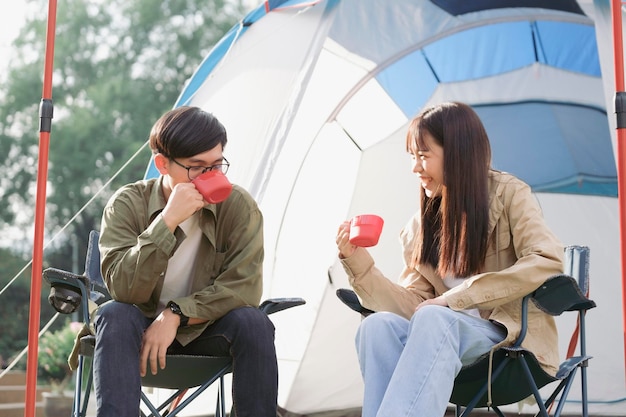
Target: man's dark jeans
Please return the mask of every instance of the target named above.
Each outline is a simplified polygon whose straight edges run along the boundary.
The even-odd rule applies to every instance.
[[[277,397],[278,375],[274,338],[274,326],[266,314],[254,307],[242,307],[231,311],[206,329],[203,334],[183,348],[176,340],[168,349],[168,353],[200,355],[233,356],[233,409],[237,417],[275,417],[277,413]],[[140,391],[139,356],[143,333],[152,321],[144,316],[134,305],[111,301],[99,308],[95,322],[96,330],[96,345],[94,357],[94,382],[98,417],[139,416]]]

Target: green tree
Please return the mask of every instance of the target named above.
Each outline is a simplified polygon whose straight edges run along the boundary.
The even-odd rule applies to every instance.
[[[52,94],[54,109],[50,142],[45,230],[48,239],[70,224],[45,253],[45,262],[58,268],[73,270],[82,265],[90,229],[98,229],[103,205],[115,189],[122,185],[142,178],[150,155],[145,143],[152,123],[164,112],[173,106],[186,81],[210,49],[246,13],[241,0],[59,0],[57,11]],[[39,118],[46,40],[47,0],[26,0],[32,12],[14,43],[16,53],[1,81],[4,87],[0,95],[0,234],[13,236],[8,244],[28,255],[31,248],[30,227],[33,223],[39,146]],[[13,337],[3,333],[0,338]]]
[[[28,342],[28,331],[30,295],[29,289],[31,269],[25,256],[15,253],[8,249],[0,248],[0,292],[0,300],[0,317],[4,318],[0,323],[0,356],[5,363],[9,364],[17,354],[25,348]],[[40,304],[41,320],[46,322],[54,315],[54,311],[48,307],[47,293],[42,293]],[[25,362],[23,360],[18,369],[24,369]],[[12,286],[8,284],[12,281]]]

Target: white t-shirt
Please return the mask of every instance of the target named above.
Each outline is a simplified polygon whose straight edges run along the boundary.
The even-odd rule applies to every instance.
[[[178,297],[186,296],[190,294],[196,256],[199,248],[202,232],[199,226],[198,228],[200,212],[197,212],[178,226],[185,232],[186,237],[169,260],[164,280],[163,288],[160,295],[159,304],[157,311],[157,315],[163,311],[168,302]]]

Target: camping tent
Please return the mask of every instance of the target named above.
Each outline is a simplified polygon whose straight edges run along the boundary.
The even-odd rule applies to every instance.
[[[363,390],[352,340],[360,319],[335,298],[335,289],[348,286],[346,277],[337,262],[334,238],[338,224],[354,215],[369,212],[381,215],[386,221],[379,244],[371,250],[379,268],[392,280],[400,273],[398,232],[417,208],[417,188],[403,144],[408,121],[425,105],[454,99],[472,105],[484,121],[493,144],[493,167],[514,173],[532,185],[549,224],[565,244],[581,244],[591,247],[591,295],[600,306],[588,315],[589,352],[594,356],[589,370],[591,410],[594,415],[626,415],[621,313],[617,188],[612,121],[612,71],[609,0],[473,0],[323,0],[268,0],[251,12],[214,47],[187,84],[175,105],[197,105],[213,113],[226,125],[230,139],[225,153],[232,164],[229,179],[247,188],[258,201],[265,215],[265,296],[301,296],[308,304],[272,318],[276,323],[280,374],[279,406],[296,415],[359,408]],[[563,356],[574,323],[559,320]],[[154,167],[149,163],[146,177],[155,175]],[[579,394],[575,389],[569,396],[575,400]]]

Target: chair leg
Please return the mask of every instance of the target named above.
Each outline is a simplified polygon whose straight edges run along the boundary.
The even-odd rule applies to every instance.
[[[215,417],[224,417],[224,406],[221,401],[220,391],[218,388],[218,391],[216,401]]]
[[[92,387],[93,376],[91,364],[90,363],[89,367],[85,366],[85,357],[81,354],[78,359],[78,367],[76,371],[74,395],[72,410],[72,417],[86,417],[89,400]],[[85,372],[88,372],[88,377],[86,386],[83,393],[82,380]]]
[[[218,417],[226,417],[225,404],[224,380],[224,376],[220,376],[220,378],[217,397],[216,407],[216,411],[215,416]]]
[[[168,413],[168,412],[162,414],[161,411],[165,409],[175,400],[179,397],[184,389],[182,389],[177,391],[173,394],[166,400],[159,405],[159,407],[155,407],[142,390],[141,393],[141,399],[144,404],[149,409],[151,413],[148,417],[162,417],[168,415],[175,416],[178,411],[180,411],[180,406],[176,407],[175,409]]]
[[[220,385],[218,389],[218,395],[222,395],[218,398],[221,398],[221,416],[225,417],[224,392],[224,375],[230,367],[231,365],[229,364],[220,371],[217,375],[221,375],[212,378],[208,381],[204,383],[200,386],[183,401],[173,410],[168,414],[168,417],[172,417],[177,415],[183,409],[200,395],[219,378],[220,380]],[[176,397],[182,390],[177,393],[172,397]],[[220,415],[216,410],[216,417]],[[170,404],[167,401],[165,405]],[[172,399],[168,401],[174,400]]]
[[[557,387],[552,393],[549,398],[545,401],[544,405],[545,405],[546,409],[549,409],[552,405],[556,398],[563,390],[567,383],[569,379],[570,378],[566,378],[559,383]],[[559,415],[559,411],[557,406],[557,412],[553,415],[557,416]]]
[[[169,406],[172,401],[176,398],[179,393],[179,390],[173,395],[159,405],[159,407],[155,407],[154,405],[148,398],[142,390],[140,394],[140,406],[139,413],[140,417],[163,417],[169,414],[166,410],[165,414],[160,412]],[[141,402],[147,407],[150,414],[146,414],[141,408]]]
[[[467,405],[463,410],[459,405],[456,409],[457,415],[456,417],[468,417],[473,410],[480,399],[484,396],[488,389],[488,385],[486,383]],[[492,384],[494,383],[501,373],[512,359],[510,357],[506,357],[495,370],[492,371]]]
[[[533,392],[536,402],[540,409],[539,413],[536,415],[540,415],[543,417],[549,417],[549,415],[536,385],[533,377],[524,355],[522,354],[519,360],[521,361],[522,367],[527,378],[527,382],[529,383]]]
[[[503,413],[498,407],[494,406],[493,405],[492,409],[496,415],[497,414],[500,417],[506,417]]]
[[[581,368],[581,385],[582,413],[582,417],[588,417],[588,409],[587,386],[587,382],[586,363],[584,363]]]
[[[577,369],[575,367],[568,376],[564,379],[562,391],[558,405],[554,415],[555,417],[559,417],[565,404],[565,400],[567,397],[572,384],[575,378],[576,373]]]
[[[72,417],[81,417],[84,415],[80,413],[80,409],[82,390],[82,379],[83,363],[84,359],[82,355],[80,355],[79,358],[78,368],[76,373],[75,380],[74,400],[73,403]]]
[[[84,391],[85,393],[83,397],[83,403],[81,412],[80,417],[87,417],[87,411],[89,403],[90,395],[92,390],[93,384],[93,373],[92,362],[89,369],[88,374],[87,384]],[[94,360],[90,359],[92,361]]]

